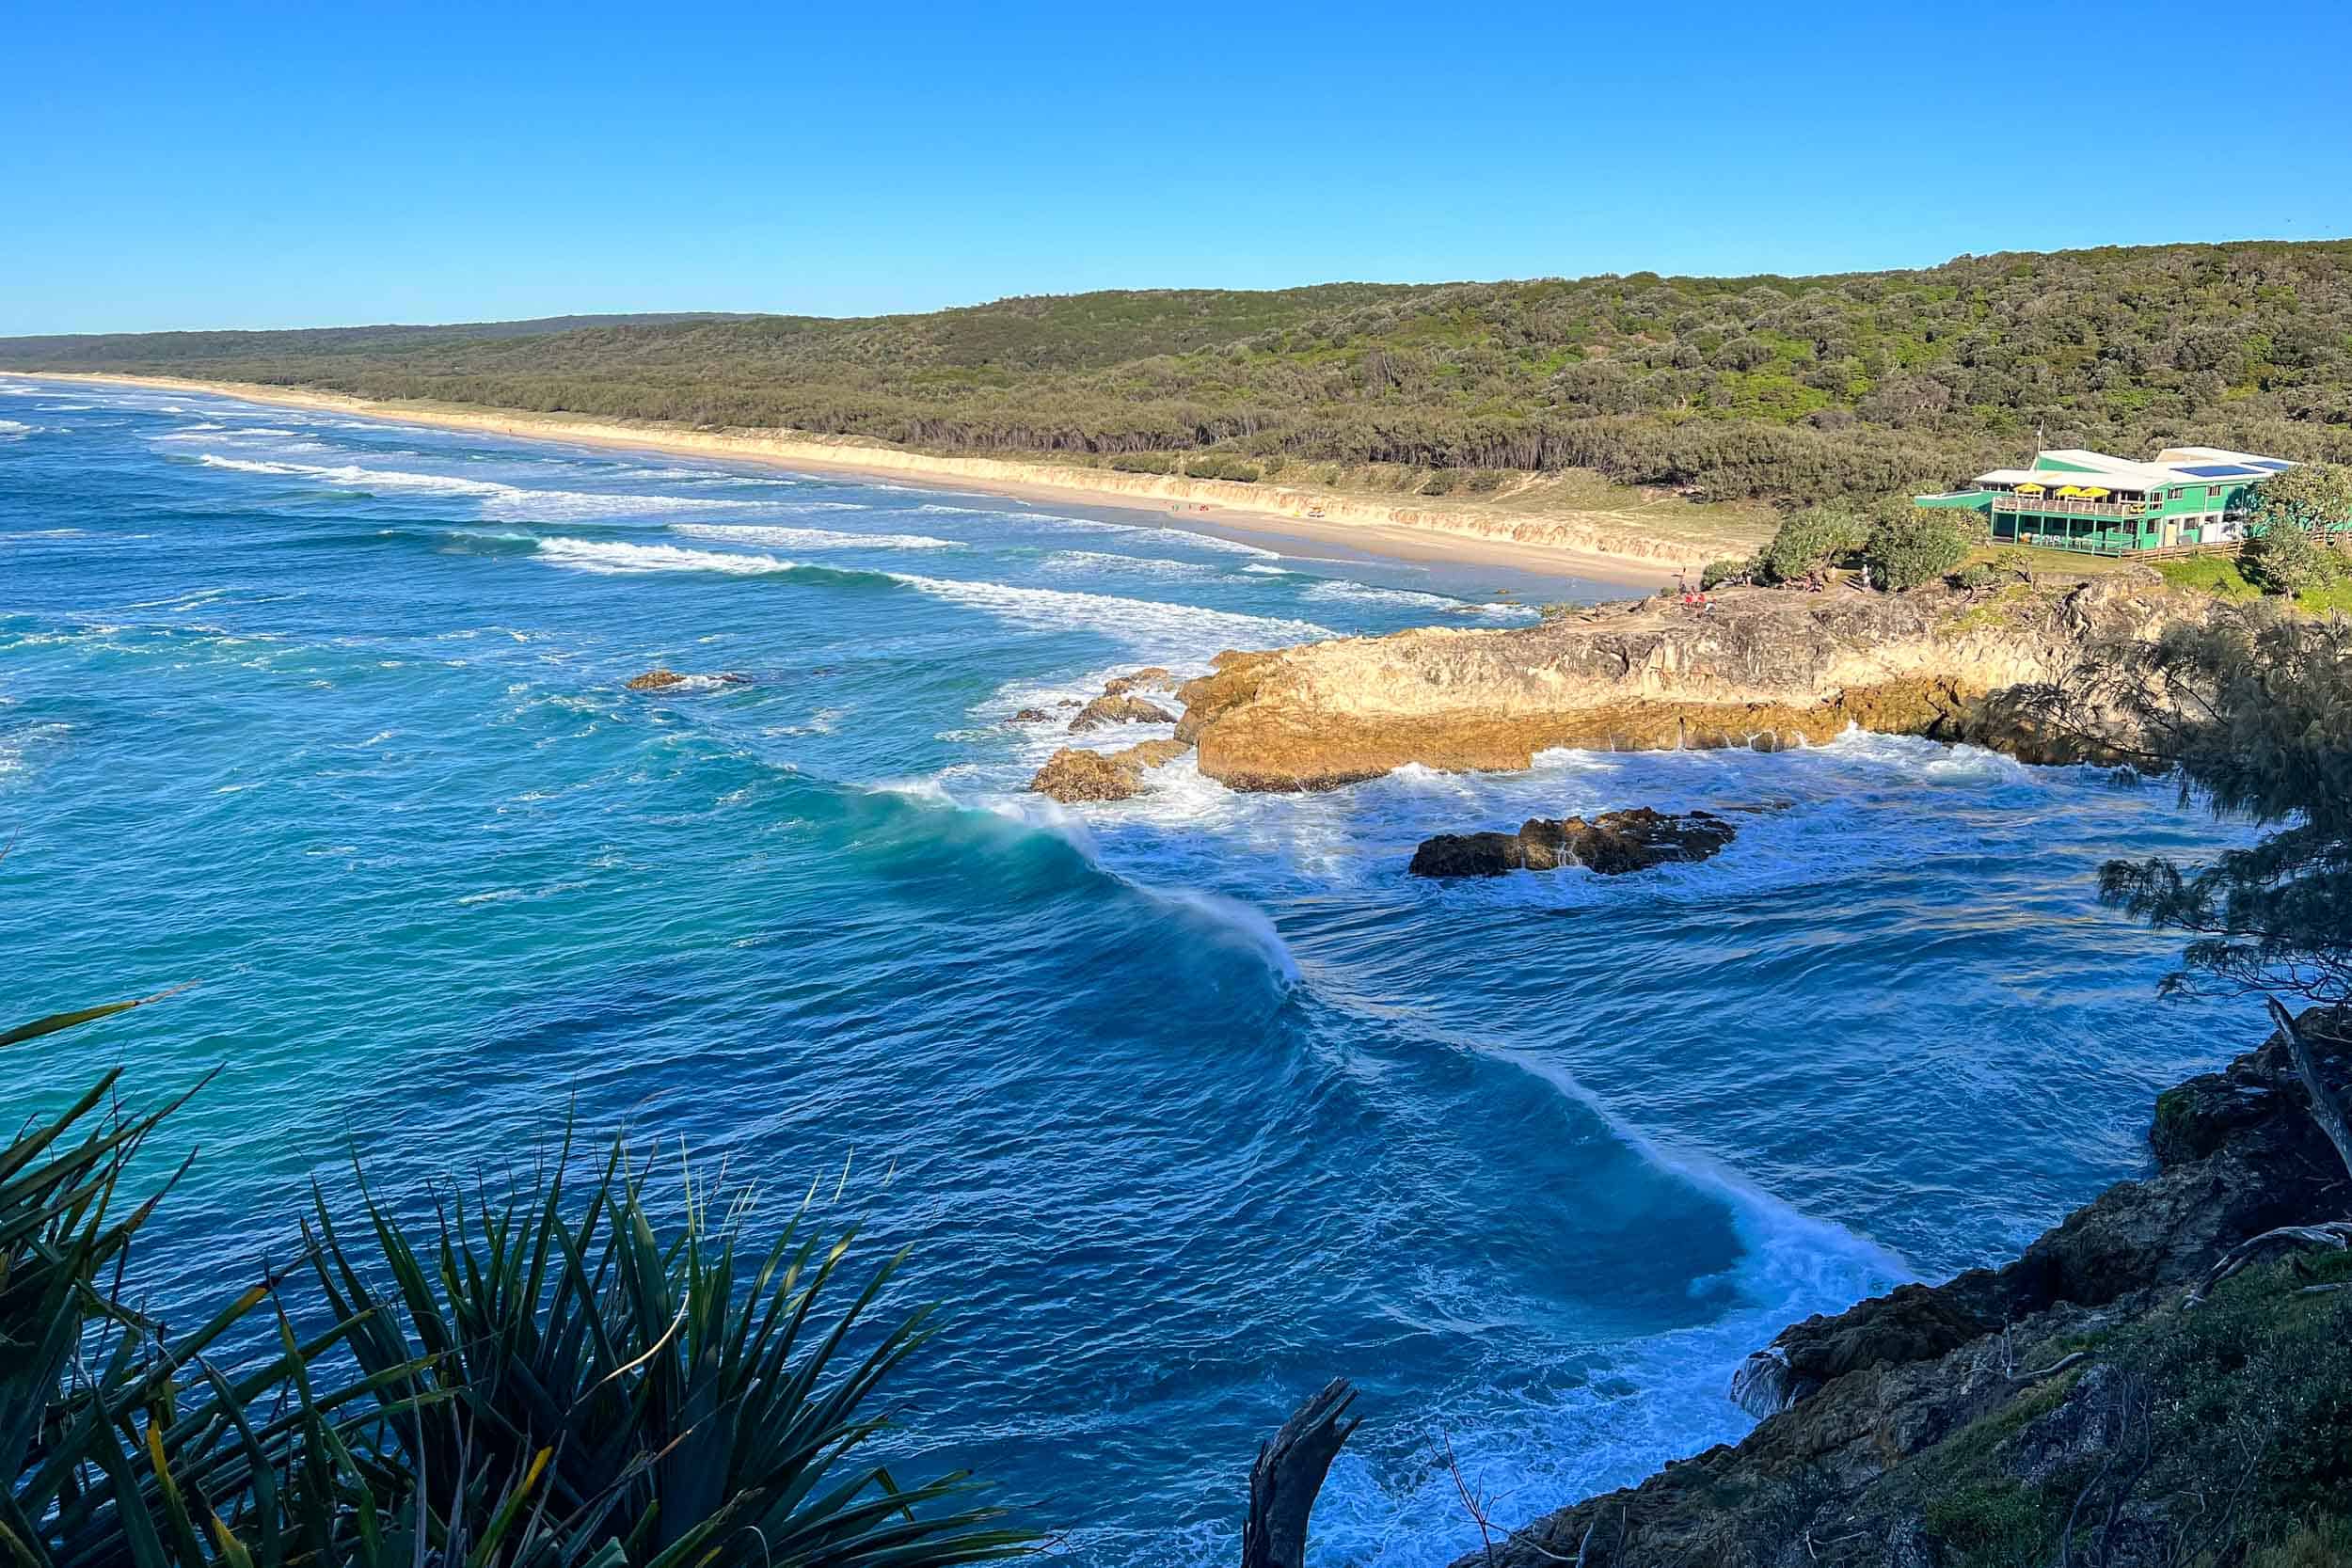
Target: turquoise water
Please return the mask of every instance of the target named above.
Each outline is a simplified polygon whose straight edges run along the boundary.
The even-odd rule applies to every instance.
[[[1789,1319],[1999,1256],[2140,1163],[2152,1091],[2244,1043],[2244,1015],[2152,998],[2170,948],[2095,906],[2103,856],[2195,844],[2212,830],[2157,791],[1921,742],[1861,736],[1795,754],[1546,754],[1527,775],[1454,778],[1420,770],[1311,799],[1233,795],[1176,763],[1136,801],[1071,813],[1020,791],[1063,735],[1005,722],[1145,662],[1199,670],[1218,650],[1426,624],[1508,624],[1470,577],[1283,553],[1280,542],[1176,531],[1150,513],[1089,512],[661,457],[515,443],[199,397],[0,379],[0,1018],[199,979],[167,1005],[0,1059],[0,1104],[29,1111],[119,1060],[143,1098],[220,1072],[173,1127],[199,1154],[142,1273],[164,1302],[285,1244],[307,1177],[340,1184],[352,1148],[389,1182],[519,1159],[572,1112],[766,1191],[774,1210],[843,1164],[882,1241],[914,1240],[913,1289],[958,1302],[956,1328],[908,1386],[923,1433],[1027,1499],[1089,1565],[1229,1561],[1254,1447],[1300,1395],[1338,1373],[1360,1382],[1369,1422],[1338,1465],[1316,1523],[1322,1560],[1420,1568],[1475,1546],[1444,1452],[1509,1522],[1746,1430],[1724,1391],[1733,1366]],[[1441,887],[1402,874],[1421,836],[1569,810],[1772,802],[1718,862],[1602,882],[1580,872]],[[753,681],[643,697],[619,683],[654,663]]]

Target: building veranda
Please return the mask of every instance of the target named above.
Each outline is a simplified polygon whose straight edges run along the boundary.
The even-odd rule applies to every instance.
[[[2233,545],[2260,529],[2254,518],[2262,484],[2296,466],[2289,460],[2204,446],[2168,447],[2145,463],[2076,448],[2039,451],[2027,467],[1996,468],[1950,492],[1914,498],[1919,507],[1976,510],[1994,542],[2114,554]]]

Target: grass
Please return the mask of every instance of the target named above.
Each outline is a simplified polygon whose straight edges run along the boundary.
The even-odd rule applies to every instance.
[[[2245,602],[2263,597],[2263,591],[2244,578],[2233,555],[2208,555],[2165,560],[2155,564],[2167,581],[2176,587],[2215,596],[2228,602]],[[2311,613],[2352,612],[2352,576],[2328,588],[2308,591],[2296,598],[2295,607]]]
[[[1916,1512],[1944,1561],[1978,1567],[2054,1560],[2070,1515],[2075,1516],[2074,1560],[2090,1560],[2092,1522],[2121,1512],[2163,1522],[2176,1539],[2216,1554],[2197,1560],[2249,1560],[2279,1568],[2350,1562],[2352,1502],[2352,1300],[2345,1292],[2310,1293],[2306,1287],[2352,1282],[2352,1255],[2311,1254],[2241,1274],[2193,1310],[2169,1304],[2086,1338],[2077,1333],[2018,1351],[2020,1364],[2045,1365],[2071,1350],[2090,1348],[2091,1360],[2011,1400],[1908,1463],[1896,1480],[1897,1496]]]

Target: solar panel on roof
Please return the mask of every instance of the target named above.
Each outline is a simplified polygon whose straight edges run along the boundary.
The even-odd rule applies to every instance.
[[[2289,462],[2275,460],[2255,460],[2254,467],[2275,472],[2283,472],[2294,466]]]
[[[2257,475],[2263,470],[2233,465],[2181,466],[2180,471],[2201,478],[2213,478]]]

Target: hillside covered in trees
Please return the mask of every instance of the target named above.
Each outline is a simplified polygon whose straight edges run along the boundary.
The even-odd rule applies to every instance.
[[[2081,445],[2135,456],[2168,442],[2199,441],[2310,459],[2352,460],[2352,241],[2176,245],[1960,258],[1938,267],[1802,278],[1621,277],[1433,285],[1340,284],[1275,292],[1143,291],[1009,300],[925,314],[844,320],[784,316],[584,319],[490,326],[0,339],[0,368],[166,373],[531,409],[861,436],[945,451],[1089,453],[1102,460],[1208,448],[1222,456],[1492,470],[1581,468],[1708,498],[1796,500],[1932,488],[2039,446]]]

